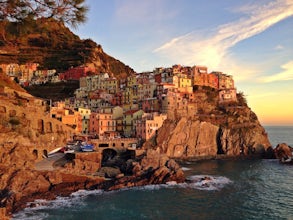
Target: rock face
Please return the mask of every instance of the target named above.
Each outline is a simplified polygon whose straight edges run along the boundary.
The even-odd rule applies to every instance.
[[[293,148],[289,146],[285,143],[279,143],[274,150],[275,156],[276,158],[280,160],[281,163],[284,163],[293,164]]]
[[[172,159],[171,159],[165,155],[158,152],[154,150],[149,149],[146,154],[141,160],[137,161],[127,161],[130,166],[131,175],[124,176],[118,174],[116,178],[106,182],[104,182],[103,187],[104,189],[109,190],[122,189],[120,188],[129,187],[140,186],[152,184],[163,184],[171,181],[175,181],[178,183],[185,182],[185,177],[183,172],[179,165]]]
[[[164,153],[168,156],[181,159],[195,157],[204,157],[222,155],[232,156],[247,155],[263,155],[271,145],[268,139],[268,137],[263,127],[258,122],[246,123],[234,123],[230,125],[223,126],[223,124],[218,124],[212,121],[204,121],[194,118],[181,117],[178,121],[173,121],[167,120],[159,131],[155,141],[157,145],[152,147],[160,149],[160,152]],[[149,148],[149,143],[144,146]]]
[[[36,159],[41,159],[43,154],[50,151],[58,146],[62,146],[70,137],[75,131],[71,128],[61,123],[60,121],[50,118],[49,114],[46,108],[47,106],[44,101],[33,97],[27,93],[14,90],[5,86],[3,96],[0,95],[0,142],[5,149],[5,145],[21,145],[29,147],[31,152],[32,157],[36,157]]]

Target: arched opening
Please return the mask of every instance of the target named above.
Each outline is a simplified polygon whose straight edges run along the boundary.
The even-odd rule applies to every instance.
[[[103,165],[108,162],[108,161],[113,159],[117,154],[117,152],[113,149],[104,149],[102,153],[102,165]]]
[[[48,156],[48,151],[47,150],[43,150],[43,155],[46,159]]]
[[[47,133],[52,133],[52,123],[50,122],[46,122],[46,130],[45,128],[46,132]]]
[[[0,113],[6,113],[6,107],[4,106],[0,106]]]
[[[34,159],[38,159],[38,150],[34,149],[33,152]]]
[[[44,132],[44,121],[41,119],[39,119],[38,122],[38,129],[39,133],[43,134]]]

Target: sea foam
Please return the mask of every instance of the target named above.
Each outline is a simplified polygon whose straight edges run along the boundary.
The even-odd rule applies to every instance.
[[[34,220],[39,219],[37,220],[46,219],[49,215],[41,210],[50,210],[54,209],[67,208],[79,206],[86,206],[84,201],[86,197],[93,195],[94,196],[98,196],[104,194],[118,193],[123,191],[134,190],[152,191],[156,190],[172,188],[190,188],[198,190],[220,190],[228,184],[232,184],[232,181],[226,177],[222,176],[202,175],[194,175],[188,177],[186,182],[182,183],[178,183],[174,181],[167,182],[166,184],[150,185],[136,187],[126,188],[114,191],[94,190],[80,190],[73,193],[67,197],[58,197],[54,200],[50,201],[38,199],[33,202],[27,204],[27,208],[19,212],[14,214],[12,219],[18,220],[23,219]]]
[[[231,184],[232,182],[229,178],[222,176],[201,175],[194,175],[187,178],[187,187],[192,188],[194,188],[200,190],[219,190],[226,186],[227,184]]]

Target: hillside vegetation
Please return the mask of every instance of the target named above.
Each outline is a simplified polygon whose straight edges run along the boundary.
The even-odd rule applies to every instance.
[[[110,56],[103,51],[102,47],[90,39],[81,40],[78,36],[72,33],[63,23],[50,19],[31,20],[28,24],[15,23],[4,21],[0,22],[1,29],[0,32],[0,63],[14,63],[23,64],[27,62],[34,62],[40,64],[40,69],[57,69],[58,72],[66,70],[71,67],[79,66],[84,64],[94,66],[97,70],[97,72],[107,72],[119,78],[123,78],[134,70],[127,66],[118,60]]]

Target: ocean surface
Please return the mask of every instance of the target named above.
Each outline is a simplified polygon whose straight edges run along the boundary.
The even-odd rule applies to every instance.
[[[107,192],[101,190],[89,191],[82,190],[74,193],[68,197],[60,197],[53,201],[36,200],[37,207],[26,209],[14,215],[13,219],[44,219],[48,220],[69,219],[75,220],[98,219],[218,219],[293,219],[293,166],[279,164],[278,160],[212,160],[199,162],[187,162],[182,164],[184,170],[189,181],[182,184],[171,183],[164,185],[153,185]],[[293,127],[265,127],[273,147],[284,141],[293,147]]]

